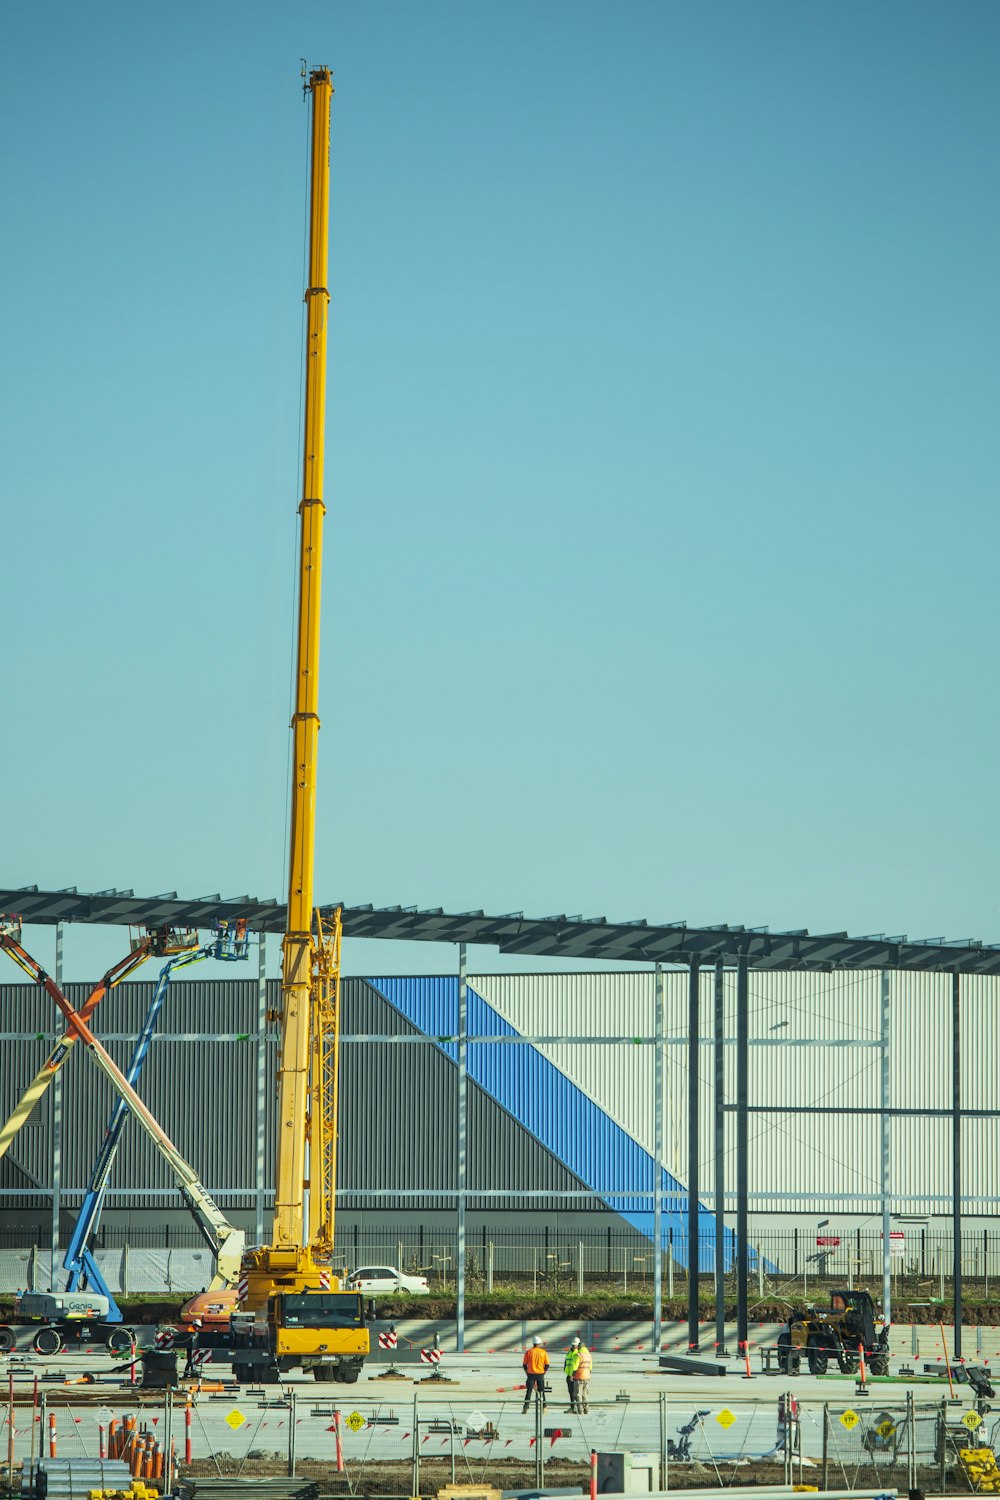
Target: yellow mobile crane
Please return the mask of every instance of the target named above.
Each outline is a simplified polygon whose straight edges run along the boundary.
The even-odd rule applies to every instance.
[[[316,1379],[356,1382],[370,1345],[362,1296],[342,1290],[332,1270],[335,1195],[340,953],[340,910],[324,925],[313,899],[322,548],[326,356],[329,294],[327,289],[331,75],[326,67],[310,71],[304,90],[311,96],[311,177],[303,470],[300,530],[297,659],[293,741],[289,891],[282,961],[275,1210],[271,1245],[246,1250],[242,1259],[239,1304],[232,1318],[230,1335],[235,1378],[277,1380],[284,1369],[311,1368]]]

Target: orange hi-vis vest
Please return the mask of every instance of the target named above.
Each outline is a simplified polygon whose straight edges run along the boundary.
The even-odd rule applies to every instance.
[[[545,1373],[549,1364],[549,1357],[543,1346],[533,1345],[526,1351],[523,1362],[524,1370],[530,1374],[540,1375]]]

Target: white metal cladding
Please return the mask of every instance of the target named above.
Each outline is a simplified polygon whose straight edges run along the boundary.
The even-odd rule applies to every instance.
[[[1000,999],[996,981],[986,976],[971,976],[960,979],[961,1070],[963,1102],[970,1108],[1000,1108],[1000,1085],[998,1081],[998,1024],[997,1009]],[[951,1040],[949,1031],[946,1053],[940,1057],[938,1066],[950,1080],[950,1056]]]
[[[812,1213],[824,1197],[832,1210],[880,1211],[881,1145],[878,1110],[881,1099],[881,974],[876,971],[840,971],[827,974],[749,972],[750,1071],[749,1103],[758,1106],[800,1106],[842,1110],[843,1114],[752,1113],[749,1121],[752,1208]],[[653,1036],[654,984],[652,973],[472,976],[469,983],[522,1034],[606,1037]],[[890,1106],[914,1110],[951,1108],[951,976],[890,972]],[[605,1047],[568,1041],[539,1044],[545,1056],[651,1153],[655,1144],[653,1047],[618,1043]],[[890,1129],[890,1178],[895,1209],[946,1213],[952,1187],[950,1118],[894,1117]],[[674,971],[665,974],[664,1165],[683,1183],[688,1178],[688,974]],[[978,976],[961,979],[962,1103],[965,1108],[998,1108],[993,1062],[1000,1039],[1000,980]],[[700,1198],[710,1204],[714,1185],[714,973],[703,970],[700,983]],[[963,1128],[963,1199],[996,1197],[993,1167],[1000,1150],[1000,1120],[966,1121]],[[724,972],[726,1100],[734,1103],[736,975]],[[727,1114],[726,1207],[735,1207],[735,1122]]]

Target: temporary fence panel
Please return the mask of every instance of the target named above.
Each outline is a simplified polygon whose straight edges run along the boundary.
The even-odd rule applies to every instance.
[[[884,1403],[868,1397],[823,1409],[822,1488],[862,1489],[886,1487],[938,1489],[937,1476],[940,1469],[944,1404]]]

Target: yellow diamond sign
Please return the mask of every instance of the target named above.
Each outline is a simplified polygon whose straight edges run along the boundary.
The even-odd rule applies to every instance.
[[[728,1429],[736,1420],[734,1413],[726,1407],[716,1415],[716,1420],[724,1429]]]
[[[974,1410],[969,1410],[960,1419],[970,1432],[974,1431],[982,1424],[982,1419],[978,1412]]]
[[[247,1419],[242,1412],[234,1408],[224,1419],[234,1432],[245,1423]]]
[[[885,1440],[888,1440],[894,1433],[896,1429],[895,1424],[890,1418],[886,1417],[875,1429],[877,1434]]]
[[[860,1418],[857,1412],[852,1409],[847,1409],[841,1415],[839,1420],[846,1429],[850,1431],[859,1423]]]
[[[366,1420],[359,1411],[355,1410],[346,1418],[347,1425],[356,1433],[366,1425]]]

